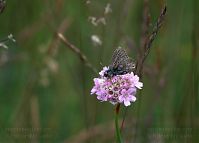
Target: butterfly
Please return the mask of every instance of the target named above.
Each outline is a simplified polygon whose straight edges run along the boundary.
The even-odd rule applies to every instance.
[[[109,66],[109,69],[106,71],[105,71],[104,75],[105,77],[110,78],[117,75],[122,75],[132,72],[135,68],[135,64],[132,59],[128,56],[125,50],[121,48],[116,49],[113,53],[112,58],[112,62]]]

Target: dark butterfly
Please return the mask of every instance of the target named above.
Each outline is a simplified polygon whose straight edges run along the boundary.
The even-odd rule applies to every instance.
[[[126,74],[131,72],[135,69],[135,65],[131,58],[129,58],[125,50],[120,48],[119,48],[115,50],[112,56],[112,62],[107,71],[105,71],[104,76],[110,78],[117,75],[121,75]]]
[[[4,0],[0,0],[0,12],[1,14],[4,10],[6,5],[6,1]]]

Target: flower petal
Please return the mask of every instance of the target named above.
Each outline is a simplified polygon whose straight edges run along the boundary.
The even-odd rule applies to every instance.
[[[121,92],[122,95],[125,95],[127,91],[125,90],[127,89],[122,89]]]
[[[143,85],[143,83],[142,82],[138,82],[134,85],[139,89],[142,89]]]
[[[135,102],[136,101],[136,97],[134,96],[129,96],[130,101]]]
[[[104,67],[102,70],[102,71],[99,72],[100,76],[99,78],[94,78],[94,85],[92,89],[91,90],[91,94],[95,94],[97,95],[97,99],[101,101],[108,101],[113,104],[122,103],[126,106],[130,106],[131,104],[131,102],[135,102],[136,100],[135,94],[136,94],[137,89],[142,89],[143,85],[143,83],[139,81],[139,77],[132,72],[127,74],[122,75],[118,75],[111,77],[113,78],[108,78],[104,77],[104,72],[108,70],[109,69],[108,67]]]
[[[124,96],[119,96],[119,98],[118,98],[120,102],[123,102],[125,100]]]
[[[91,91],[91,95],[95,93],[96,92],[96,88],[94,86]]]
[[[131,88],[133,87],[129,88],[127,92],[129,95],[137,93],[136,92],[136,88]]]
[[[129,106],[131,104],[130,101],[126,100],[125,99],[124,104],[125,106]]]

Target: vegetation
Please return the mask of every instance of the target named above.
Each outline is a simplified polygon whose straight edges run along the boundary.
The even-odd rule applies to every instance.
[[[129,55],[139,63],[142,62],[140,55],[144,52],[148,38],[151,34],[163,7],[167,4],[167,14],[162,25],[154,39],[153,43],[149,46],[150,50],[143,64],[137,73],[141,76],[144,88],[136,94],[138,100],[129,107],[120,106],[120,111],[118,118],[120,125],[125,117],[125,120],[121,132],[124,143],[144,143],[148,142],[179,143],[187,142],[192,143],[199,142],[198,136],[199,118],[199,69],[198,64],[199,30],[198,26],[199,22],[199,2],[195,0],[168,0],[164,1],[158,0],[119,0],[115,1],[99,0],[43,0],[25,1],[7,0],[5,9],[0,11],[0,41],[7,38],[9,34],[13,35],[16,42],[8,39],[5,43],[8,48],[0,47],[0,142],[5,143],[26,142],[57,143],[61,142],[70,143],[110,143],[115,142],[114,115],[115,107],[107,102],[97,102],[95,95],[89,95],[93,85],[93,78],[98,76],[98,72],[106,65],[109,65],[112,53],[119,46],[125,47]],[[92,35],[97,35],[100,40],[97,44],[92,41]],[[92,17],[97,18],[99,22],[96,26]],[[107,15],[104,10],[109,7],[109,11]],[[99,18],[105,18],[105,23]]]

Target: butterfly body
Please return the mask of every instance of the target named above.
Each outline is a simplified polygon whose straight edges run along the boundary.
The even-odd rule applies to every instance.
[[[122,75],[132,72],[135,67],[135,64],[133,63],[131,58],[129,58],[125,50],[120,48],[119,48],[115,50],[112,57],[112,62],[107,71],[105,71],[104,76],[108,78],[110,78],[117,75]]]
[[[114,76],[119,75],[127,74],[128,72],[119,68],[111,68],[107,70],[104,74],[105,77],[109,77],[110,78]]]

